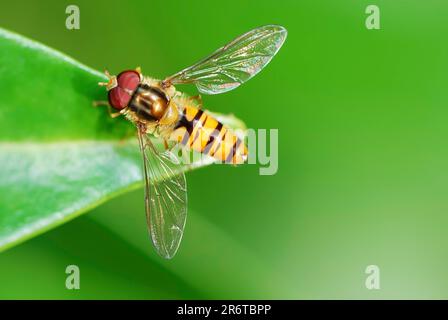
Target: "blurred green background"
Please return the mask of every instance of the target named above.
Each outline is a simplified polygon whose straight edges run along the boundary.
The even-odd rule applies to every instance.
[[[224,95],[203,97],[205,108],[224,113],[233,112],[252,128],[279,128],[279,172],[273,176],[260,176],[256,165],[239,167],[215,166],[188,173],[190,208],[183,244],[173,261],[165,261],[157,256],[150,243],[146,229],[142,190],[118,198],[63,226],[0,254],[0,298],[130,298],[141,299],[180,298],[328,299],[333,298],[448,298],[448,146],[448,78],[448,3],[444,1],[362,1],[307,0],[208,1],[41,1],[2,1],[0,13],[0,26],[17,32],[55,48],[100,71],[106,67],[114,73],[140,65],[145,74],[161,78],[189,65],[239,34],[264,24],[281,24],[289,30],[288,39],[279,54],[261,74],[240,88]],[[81,272],[81,290],[70,291],[65,288],[65,267],[70,264],[79,265]],[[72,31],[65,29],[65,8],[70,4],[78,5],[81,12],[81,29]],[[365,267],[378,264],[381,272],[381,290],[366,290]],[[365,8],[370,4],[377,4],[381,11],[381,30],[367,30]],[[193,93],[195,88],[181,88]]]

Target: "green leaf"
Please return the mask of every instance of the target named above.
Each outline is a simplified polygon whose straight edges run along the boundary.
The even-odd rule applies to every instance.
[[[104,108],[93,108],[92,101],[106,99],[105,89],[98,87],[97,82],[106,80],[104,75],[81,64],[61,53],[11,32],[0,29],[0,77],[2,84],[0,88],[0,205],[0,252],[27,239],[68,221],[115,196],[142,186],[141,157],[136,141],[135,128],[125,118],[111,119]],[[244,123],[232,116],[217,115],[222,122],[234,128],[244,129]],[[182,166],[180,170],[185,171],[211,163],[204,161]]]

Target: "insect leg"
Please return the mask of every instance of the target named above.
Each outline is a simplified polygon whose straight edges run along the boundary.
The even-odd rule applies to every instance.
[[[166,151],[167,150],[169,149],[169,145],[167,139],[163,139],[164,143],[164,147]]]
[[[163,138],[164,145],[164,149],[165,151],[169,151],[171,152],[176,145],[176,143],[172,143],[171,141],[171,144],[167,138]]]
[[[121,115],[121,113],[119,112],[113,112],[113,111],[108,101],[94,101],[93,104],[94,107],[103,106],[107,106],[108,111],[109,115],[113,118],[115,118]]]

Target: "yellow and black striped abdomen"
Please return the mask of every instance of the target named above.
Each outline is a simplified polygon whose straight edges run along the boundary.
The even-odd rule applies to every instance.
[[[170,140],[173,140],[189,148],[201,153],[206,154],[226,163],[239,164],[244,163],[247,157],[247,149],[243,141],[233,133],[230,129],[223,125],[217,120],[205,111],[191,106],[186,106],[180,115],[179,120],[170,136]]]

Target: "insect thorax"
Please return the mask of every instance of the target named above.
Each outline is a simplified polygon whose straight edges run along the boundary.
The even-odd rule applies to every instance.
[[[169,98],[165,92],[161,89],[157,87],[149,85],[145,83],[141,83],[137,88],[132,96],[131,100],[128,105],[128,111],[134,119],[142,123],[155,122],[161,119],[164,115],[168,107],[169,103]]]

